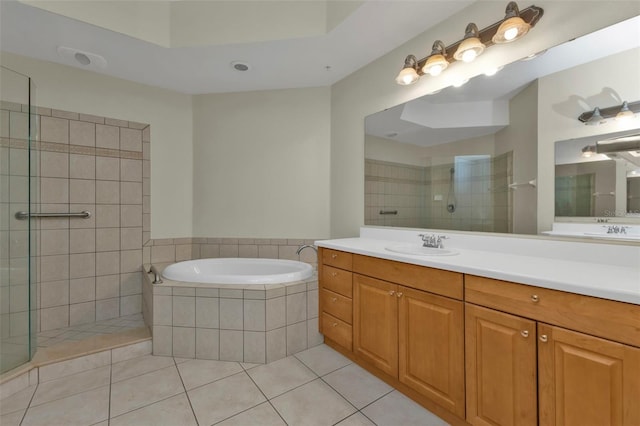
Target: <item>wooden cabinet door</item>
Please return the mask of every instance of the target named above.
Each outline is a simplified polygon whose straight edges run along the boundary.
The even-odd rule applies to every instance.
[[[540,425],[577,426],[623,425],[628,426],[640,426],[640,349],[546,324],[538,324],[538,339],[540,414]]]
[[[397,295],[399,303],[399,380],[443,407],[463,418],[465,413],[464,360],[464,319],[462,302],[425,292],[399,286]]]
[[[536,322],[467,303],[465,307],[466,396],[466,420],[473,425],[498,425],[502,426],[513,425],[537,425],[536,342]]]
[[[354,273],[353,288],[354,292],[353,327],[354,340],[353,345],[355,354],[390,375],[397,377],[398,367],[397,304],[397,285],[360,275]]]

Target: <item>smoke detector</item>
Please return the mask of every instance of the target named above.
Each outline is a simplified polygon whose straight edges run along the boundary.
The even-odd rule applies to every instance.
[[[105,58],[97,54],[63,46],[59,46],[57,49],[58,55],[75,65],[81,65],[85,67],[96,68],[106,68],[107,62]]]

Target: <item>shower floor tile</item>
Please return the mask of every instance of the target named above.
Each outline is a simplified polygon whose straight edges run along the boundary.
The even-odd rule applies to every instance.
[[[323,344],[321,349],[314,349],[286,358],[284,362],[303,367],[311,380],[302,380],[292,387],[290,378],[284,377],[281,385],[277,387],[278,374],[272,374],[268,380],[253,380],[251,374],[254,369],[244,368],[241,363],[185,360],[180,358],[145,355],[40,384],[29,389],[28,394],[2,400],[2,424],[114,425],[208,425],[212,424],[237,425],[349,425],[440,426],[446,423],[396,391],[377,383],[375,396],[369,390],[363,399],[363,389],[353,391],[359,384],[350,382],[348,386],[336,380],[341,371],[332,369],[340,364],[345,371],[353,369],[347,380],[361,382],[361,387],[368,387],[379,380],[364,370],[358,368]],[[282,359],[276,363],[255,367],[280,372],[283,363]],[[315,368],[309,369],[300,364],[301,358]],[[274,387],[282,388],[283,392],[275,396]],[[197,369],[203,370],[198,378]]]

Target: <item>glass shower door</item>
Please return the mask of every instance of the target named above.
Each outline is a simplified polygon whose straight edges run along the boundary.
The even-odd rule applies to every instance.
[[[37,204],[38,184],[37,173],[38,169],[37,152],[35,148],[37,128],[32,102],[35,91],[30,78],[0,66],[0,334],[0,373],[10,370],[30,360],[35,350],[33,326],[35,325],[36,279],[35,257],[36,243],[36,223],[26,215],[26,219],[18,219],[15,214],[20,211],[29,213],[35,211]]]

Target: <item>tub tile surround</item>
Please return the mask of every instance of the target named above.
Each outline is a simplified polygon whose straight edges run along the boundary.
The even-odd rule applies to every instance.
[[[37,134],[36,148],[40,181],[39,201],[35,211],[48,212],[72,212],[86,210],[92,212],[89,219],[64,218],[38,220],[36,264],[38,281],[36,331],[47,331],[130,315],[141,312],[141,271],[143,239],[149,237],[150,127],[146,124],[48,108],[37,107],[34,123]],[[27,141],[19,135],[3,135],[0,149],[26,153]],[[27,118],[27,107],[3,103],[2,108],[14,121]],[[22,224],[13,218],[10,227],[18,227]]]
[[[149,274],[143,274],[144,319],[152,330],[153,338],[153,353],[157,355],[263,364],[283,358],[322,343],[324,338],[318,332],[318,289],[317,276],[301,282],[240,287],[236,285],[217,285],[213,288],[207,287],[188,287],[193,283],[179,283],[168,280],[163,284],[153,285]],[[162,269],[167,264],[155,264]]]

